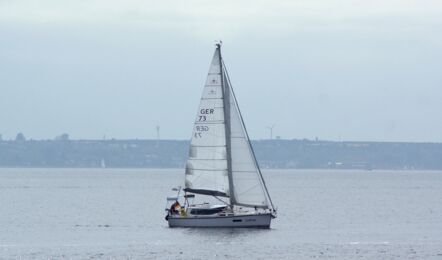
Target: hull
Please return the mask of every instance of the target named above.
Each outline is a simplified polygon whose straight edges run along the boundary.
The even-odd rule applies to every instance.
[[[250,214],[248,215],[226,216],[193,216],[187,217],[173,216],[169,216],[168,219],[169,227],[189,227],[212,228],[270,228],[272,216],[271,214]]]

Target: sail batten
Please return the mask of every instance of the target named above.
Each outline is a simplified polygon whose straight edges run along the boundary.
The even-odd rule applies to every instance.
[[[193,171],[224,171],[222,172],[226,171],[222,169],[217,169],[201,168],[192,168]]]

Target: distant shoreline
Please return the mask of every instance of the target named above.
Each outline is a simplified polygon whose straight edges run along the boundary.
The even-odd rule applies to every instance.
[[[152,169],[183,169],[188,155],[189,141],[183,140],[143,140],[139,139],[123,140],[71,140],[66,139],[46,140],[26,140],[0,141],[0,168],[73,168]],[[261,169],[328,169],[393,170],[442,170],[442,143],[373,142],[340,142],[316,140],[294,140],[275,139],[271,140],[253,140],[252,143]]]
[[[19,170],[23,169],[28,170],[34,170],[39,171],[46,170],[50,171],[63,170],[87,170],[99,172],[100,171],[118,171],[122,170],[127,171],[146,171],[151,172],[156,171],[163,172],[167,172],[167,174],[171,174],[170,170],[171,171],[176,171],[179,173],[184,173],[184,168],[85,168],[79,167],[75,168],[49,167],[0,167],[0,172],[6,170]],[[366,173],[375,172],[442,172],[442,170],[429,170],[409,169],[405,170],[397,169],[376,169],[372,170],[356,169],[335,169],[319,168],[315,169],[309,168],[310,169],[294,168],[266,168],[260,170],[263,172],[313,172],[317,171],[328,172],[368,172]]]

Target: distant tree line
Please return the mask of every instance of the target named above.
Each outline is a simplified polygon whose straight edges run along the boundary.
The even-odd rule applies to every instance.
[[[0,140],[0,167],[93,167],[132,168],[183,168],[187,158],[189,142],[180,140],[71,140],[68,134],[62,134],[51,140],[27,140],[23,134],[19,133],[14,140]],[[349,142],[336,142],[313,140],[293,140],[276,139],[251,141],[261,168],[288,168],[311,169],[318,168],[367,169],[399,169],[442,170],[442,144],[438,143]]]

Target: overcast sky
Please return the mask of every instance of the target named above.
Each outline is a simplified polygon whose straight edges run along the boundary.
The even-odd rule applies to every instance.
[[[155,125],[160,124],[162,139],[189,139],[216,38],[223,40],[223,54],[251,139],[269,138],[268,126],[275,125],[273,134],[286,138],[316,138],[330,140],[397,141],[419,141],[442,142],[442,1],[377,0],[373,1],[359,0],[215,1],[202,0],[130,1],[102,0],[0,0],[0,133],[4,139],[15,138],[16,132],[23,132],[27,138],[50,139],[66,131],[74,139],[128,138],[156,138]]]

